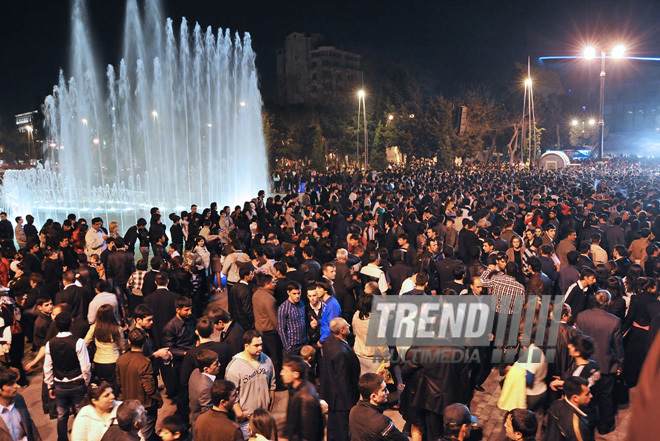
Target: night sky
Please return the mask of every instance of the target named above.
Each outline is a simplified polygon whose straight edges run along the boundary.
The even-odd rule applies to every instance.
[[[627,42],[630,55],[660,55],[660,0],[641,1],[437,0],[430,1],[390,0],[172,0],[164,2],[165,15],[173,18],[177,30],[182,16],[192,22],[251,33],[263,95],[267,99],[275,95],[275,49],[283,46],[284,37],[291,32],[322,32],[336,47],[362,54],[367,88],[370,70],[382,65],[403,65],[429,90],[447,91],[460,85],[481,84],[497,86],[505,83],[515,62],[525,62],[528,56],[578,54],[584,42]],[[6,122],[13,114],[35,109],[57,80],[58,70],[68,64],[68,42],[70,35],[70,0],[0,0],[0,114]],[[100,51],[103,64],[117,64],[120,50],[125,2],[121,0],[89,0],[93,38]]]

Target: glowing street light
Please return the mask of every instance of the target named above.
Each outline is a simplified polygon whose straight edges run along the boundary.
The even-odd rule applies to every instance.
[[[613,47],[611,54],[612,58],[618,59],[623,57],[625,54],[626,48],[623,44],[619,44]]]
[[[242,101],[238,104],[242,107],[245,107],[247,105],[245,101]]]
[[[92,142],[93,142],[94,145],[99,145],[100,140],[98,139],[100,138],[93,138]]]
[[[592,126],[596,124],[596,120],[594,119],[589,119],[588,123]]]
[[[394,115],[390,114],[388,116],[388,120],[391,121],[394,119]]]
[[[591,46],[588,46],[584,48],[583,53],[583,57],[587,60],[591,60],[595,58],[596,56],[596,51],[595,47]]]
[[[531,77],[527,77],[529,78],[526,78],[524,82],[525,86],[529,87],[530,86],[532,85],[532,81]]]
[[[357,139],[357,149],[356,153],[357,155],[358,163],[359,165],[360,151],[360,137],[359,135],[360,115],[362,109],[364,112],[363,118],[364,128],[364,165],[365,171],[368,167],[368,139],[367,122],[365,93],[364,89],[360,89],[357,93],[358,101],[358,117],[357,124],[358,122]]]
[[[158,112],[156,110],[152,110],[151,114],[154,119],[158,117]]]
[[[83,125],[87,126],[88,124],[88,120],[86,118],[82,118],[82,120],[81,120],[83,124]]]
[[[579,121],[577,120],[572,120],[572,124],[573,126],[577,126],[579,123]]]
[[[601,61],[600,84],[599,109],[599,117],[598,124],[600,127],[599,154],[599,158],[602,160],[604,156],[604,98],[605,78],[606,74],[605,69],[605,61],[607,57],[607,53],[601,49]],[[612,49],[610,53],[610,58],[615,59],[623,58],[626,50],[625,46],[622,44],[617,44]],[[596,49],[592,46],[588,46],[583,51],[583,57],[587,60],[593,60],[596,56]]]

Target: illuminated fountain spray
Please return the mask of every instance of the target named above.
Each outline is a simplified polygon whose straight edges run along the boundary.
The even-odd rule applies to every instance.
[[[203,30],[198,23],[190,30],[184,17],[177,33],[171,19],[164,20],[158,0],[146,0],[143,13],[135,0],[127,0],[123,56],[117,67],[109,65],[102,75],[91,41],[84,0],[74,0],[72,16],[72,45],[69,78],[64,71],[45,104],[46,130],[48,141],[47,162],[36,169],[6,172],[2,190],[4,207],[12,217],[31,213],[42,223],[48,216],[60,221],[69,211],[84,217],[101,216],[107,221],[117,220],[126,228],[152,206],[159,206],[163,214],[184,209],[194,203],[204,207],[215,201],[222,205],[238,204],[255,196],[259,190],[267,189],[267,163],[261,116],[261,101],[250,35],[232,35],[229,30]]]

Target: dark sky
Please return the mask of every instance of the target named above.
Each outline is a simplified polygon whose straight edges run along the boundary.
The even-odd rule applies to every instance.
[[[319,32],[329,38],[335,46],[362,54],[366,65],[401,64],[410,68],[420,80],[447,89],[462,84],[503,84],[515,62],[524,62],[528,56],[554,55],[576,53],[585,41],[609,43],[623,39],[629,44],[631,53],[642,55],[660,55],[660,49],[654,43],[660,40],[660,0],[611,1],[527,0],[436,0],[424,1],[402,0],[164,0],[165,15],[173,18],[177,29],[182,15],[194,23],[251,32],[263,94],[267,97],[275,93],[275,49],[282,46],[284,37],[291,32]],[[59,67],[67,67],[71,1],[67,0],[0,0],[0,116],[7,118],[14,114],[35,109],[56,82]],[[121,41],[125,2],[121,0],[89,0],[93,38],[100,51],[103,64],[117,64]]]

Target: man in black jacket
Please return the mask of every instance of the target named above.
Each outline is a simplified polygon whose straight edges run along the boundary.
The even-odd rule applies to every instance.
[[[214,329],[213,322],[207,317],[202,317],[196,322],[195,333],[199,340],[198,345],[188,350],[183,357],[180,370],[180,383],[181,387],[177,397],[177,412],[186,421],[188,416],[189,390],[189,382],[192,372],[199,367],[198,362],[198,354],[203,350],[209,350],[214,352],[217,356],[219,367],[217,374],[218,378],[224,378],[226,368],[234,354],[231,348],[227,343],[212,341],[210,337]]]
[[[409,438],[396,428],[391,419],[383,414],[383,409],[380,407],[387,402],[388,390],[382,376],[374,373],[366,373],[361,376],[359,380],[358,387],[362,400],[357,403],[351,410],[349,428],[351,441],[407,441]]]
[[[358,400],[358,383],[360,372],[360,365],[357,357],[345,339],[350,333],[348,322],[340,317],[335,317],[329,324],[331,335],[326,338],[323,344],[322,352],[320,382],[320,395],[328,404],[328,432],[327,437],[328,441],[344,441],[349,439],[349,412]]]
[[[169,290],[168,285],[169,279],[167,273],[158,273],[156,277],[156,283],[157,289],[145,299],[145,303],[153,313],[153,325],[151,329],[155,348],[158,349],[165,347],[163,335],[163,330],[165,326],[176,314],[175,302],[179,295]]]
[[[348,259],[348,251],[342,248],[337,250],[336,258],[332,263],[334,264],[336,271],[335,279],[333,281],[333,286],[335,290],[335,294],[342,310],[342,315],[347,321],[351,322],[357,306],[357,299],[355,293],[355,288],[357,284],[357,276],[354,276],[347,263]]]
[[[7,218],[7,213],[3,211],[0,215],[0,245],[3,251],[5,251],[9,254],[6,254],[12,256],[17,252],[14,245],[14,228],[10,221]]]
[[[244,349],[243,342],[243,336],[245,332],[241,325],[233,319],[227,311],[219,307],[216,307],[207,312],[208,318],[214,323],[214,329],[210,339],[216,342],[223,342],[229,345],[232,355],[242,351]]]
[[[566,290],[564,302],[568,304],[571,308],[572,314],[575,318],[580,313],[586,309],[588,302],[589,287],[596,284],[596,274],[594,270],[588,267],[582,267],[580,270],[579,280],[573,284]]]
[[[190,298],[184,297],[180,297],[175,300],[175,308],[176,314],[165,326],[163,330],[163,340],[164,344],[169,350],[173,357],[171,362],[169,368],[164,371],[164,382],[166,386],[168,394],[172,398],[176,396],[179,391],[179,387],[181,375],[181,368],[185,353],[196,346],[197,338],[195,331],[196,321],[192,314],[192,302]],[[182,412],[182,408],[177,401],[177,413],[183,416],[188,415]]]
[[[254,267],[250,262],[239,266],[239,273],[240,281],[232,286],[230,289],[228,298],[229,310],[231,317],[238,322],[245,331],[254,329],[254,322],[255,322],[252,303],[252,289],[250,282],[254,275]]]
[[[437,272],[440,279],[440,284],[453,281],[453,269],[457,267],[462,267],[464,266],[463,262],[459,260],[454,258],[455,251],[453,247],[448,245],[443,248],[444,260],[437,261]]]
[[[563,387],[564,399],[555,401],[549,408],[547,418],[547,426],[544,438],[544,441],[566,440],[575,440],[590,439],[588,425],[587,416],[579,407],[586,406],[591,400],[592,396],[589,390],[588,381],[581,377],[572,376],[566,380]]]
[[[72,329],[73,334],[77,337],[83,337],[87,331],[88,325],[86,312],[89,304],[89,300],[84,289],[77,285],[74,271],[68,270],[63,275],[63,287],[62,291],[58,292],[55,297],[55,304],[65,303],[69,305],[69,310],[74,321]]]
[[[119,311],[122,317],[127,317],[126,304],[125,300],[129,298],[130,294],[127,290],[127,283],[131,275],[135,271],[134,257],[130,252],[126,251],[124,240],[120,237],[115,239],[115,251],[111,252],[108,257],[106,272],[107,279],[111,279],[114,287],[114,292],[117,297],[119,306]]]
[[[281,373],[282,380],[289,388],[289,396],[286,419],[285,434],[290,441],[322,441],[324,436],[324,421],[321,404],[315,388],[309,381],[305,380],[306,364],[300,356],[291,356],[284,361]]]

